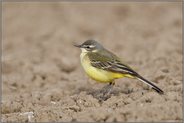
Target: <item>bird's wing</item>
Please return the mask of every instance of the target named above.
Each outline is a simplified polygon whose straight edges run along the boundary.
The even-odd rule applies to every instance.
[[[133,70],[128,66],[122,63],[118,57],[110,52],[108,53],[102,53],[104,52],[100,53],[96,52],[97,53],[90,53],[89,56],[90,61],[92,66],[97,68],[100,69],[101,69],[114,72],[125,74],[131,75],[131,76],[136,78],[140,80],[150,86],[159,93],[162,94],[164,93],[163,90],[162,90],[155,85],[151,82],[147,80],[141,76]]]
[[[97,68],[100,69],[106,70],[108,71],[120,73],[125,74],[129,74],[133,76],[139,75],[137,73],[128,66],[122,63],[118,57],[112,53],[108,51],[107,52],[109,53],[103,52],[97,53],[99,52],[91,53],[89,54],[89,58],[92,66]]]

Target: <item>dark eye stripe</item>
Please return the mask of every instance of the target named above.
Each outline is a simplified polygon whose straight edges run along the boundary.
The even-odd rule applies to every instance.
[[[84,48],[91,48],[87,45],[84,45]]]

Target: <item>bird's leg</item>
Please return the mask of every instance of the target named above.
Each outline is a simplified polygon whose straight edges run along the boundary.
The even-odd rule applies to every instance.
[[[115,81],[113,81],[108,84],[110,85],[115,85]]]
[[[110,94],[115,83],[113,80],[112,82],[111,82],[107,85],[103,87],[101,93],[102,91],[103,95],[109,95]]]
[[[109,87],[107,91],[107,95],[110,95],[112,91],[113,86],[115,85],[115,81],[113,81],[109,83]]]
[[[114,84],[114,82],[110,82],[110,83],[102,88],[98,93],[99,94],[94,96],[100,100],[100,101],[104,101],[108,99],[109,97],[110,99],[110,95],[112,91],[112,88]]]

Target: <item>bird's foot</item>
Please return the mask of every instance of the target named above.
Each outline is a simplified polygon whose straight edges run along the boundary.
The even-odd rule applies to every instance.
[[[107,95],[111,93],[112,91],[113,85],[111,84],[107,84],[109,85],[104,86],[100,92],[104,95]]]
[[[98,101],[104,101],[108,99],[109,98],[110,98],[113,87],[113,84],[109,84],[105,86],[99,91],[98,95],[96,95],[96,98],[100,100]]]

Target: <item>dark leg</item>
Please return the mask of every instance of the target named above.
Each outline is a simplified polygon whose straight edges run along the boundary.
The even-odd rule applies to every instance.
[[[114,82],[110,82],[110,83],[102,88],[100,92],[99,99],[102,100],[108,100],[106,99],[110,98],[112,90],[113,87],[115,83]]]
[[[111,82],[107,85],[102,88],[101,93],[103,93],[103,95],[108,94],[110,94],[111,91],[113,86],[114,86],[115,82],[113,82],[115,81]]]
[[[111,82],[107,85],[106,85],[100,90],[97,91],[92,95],[100,101],[104,101],[108,99],[109,98],[110,98],[113,86],[114,86],[115,82],[113,82],[115,81]]]
[[[108,84],[110,85],[115,85],[115,82],[113,81]]]
[[[108,86],[107,91],[107,93],[103,95],[110,95],[112,91],[112,89],[115,84],[115,82],[113,81],[109,83],[110,84],[106,86]]]

